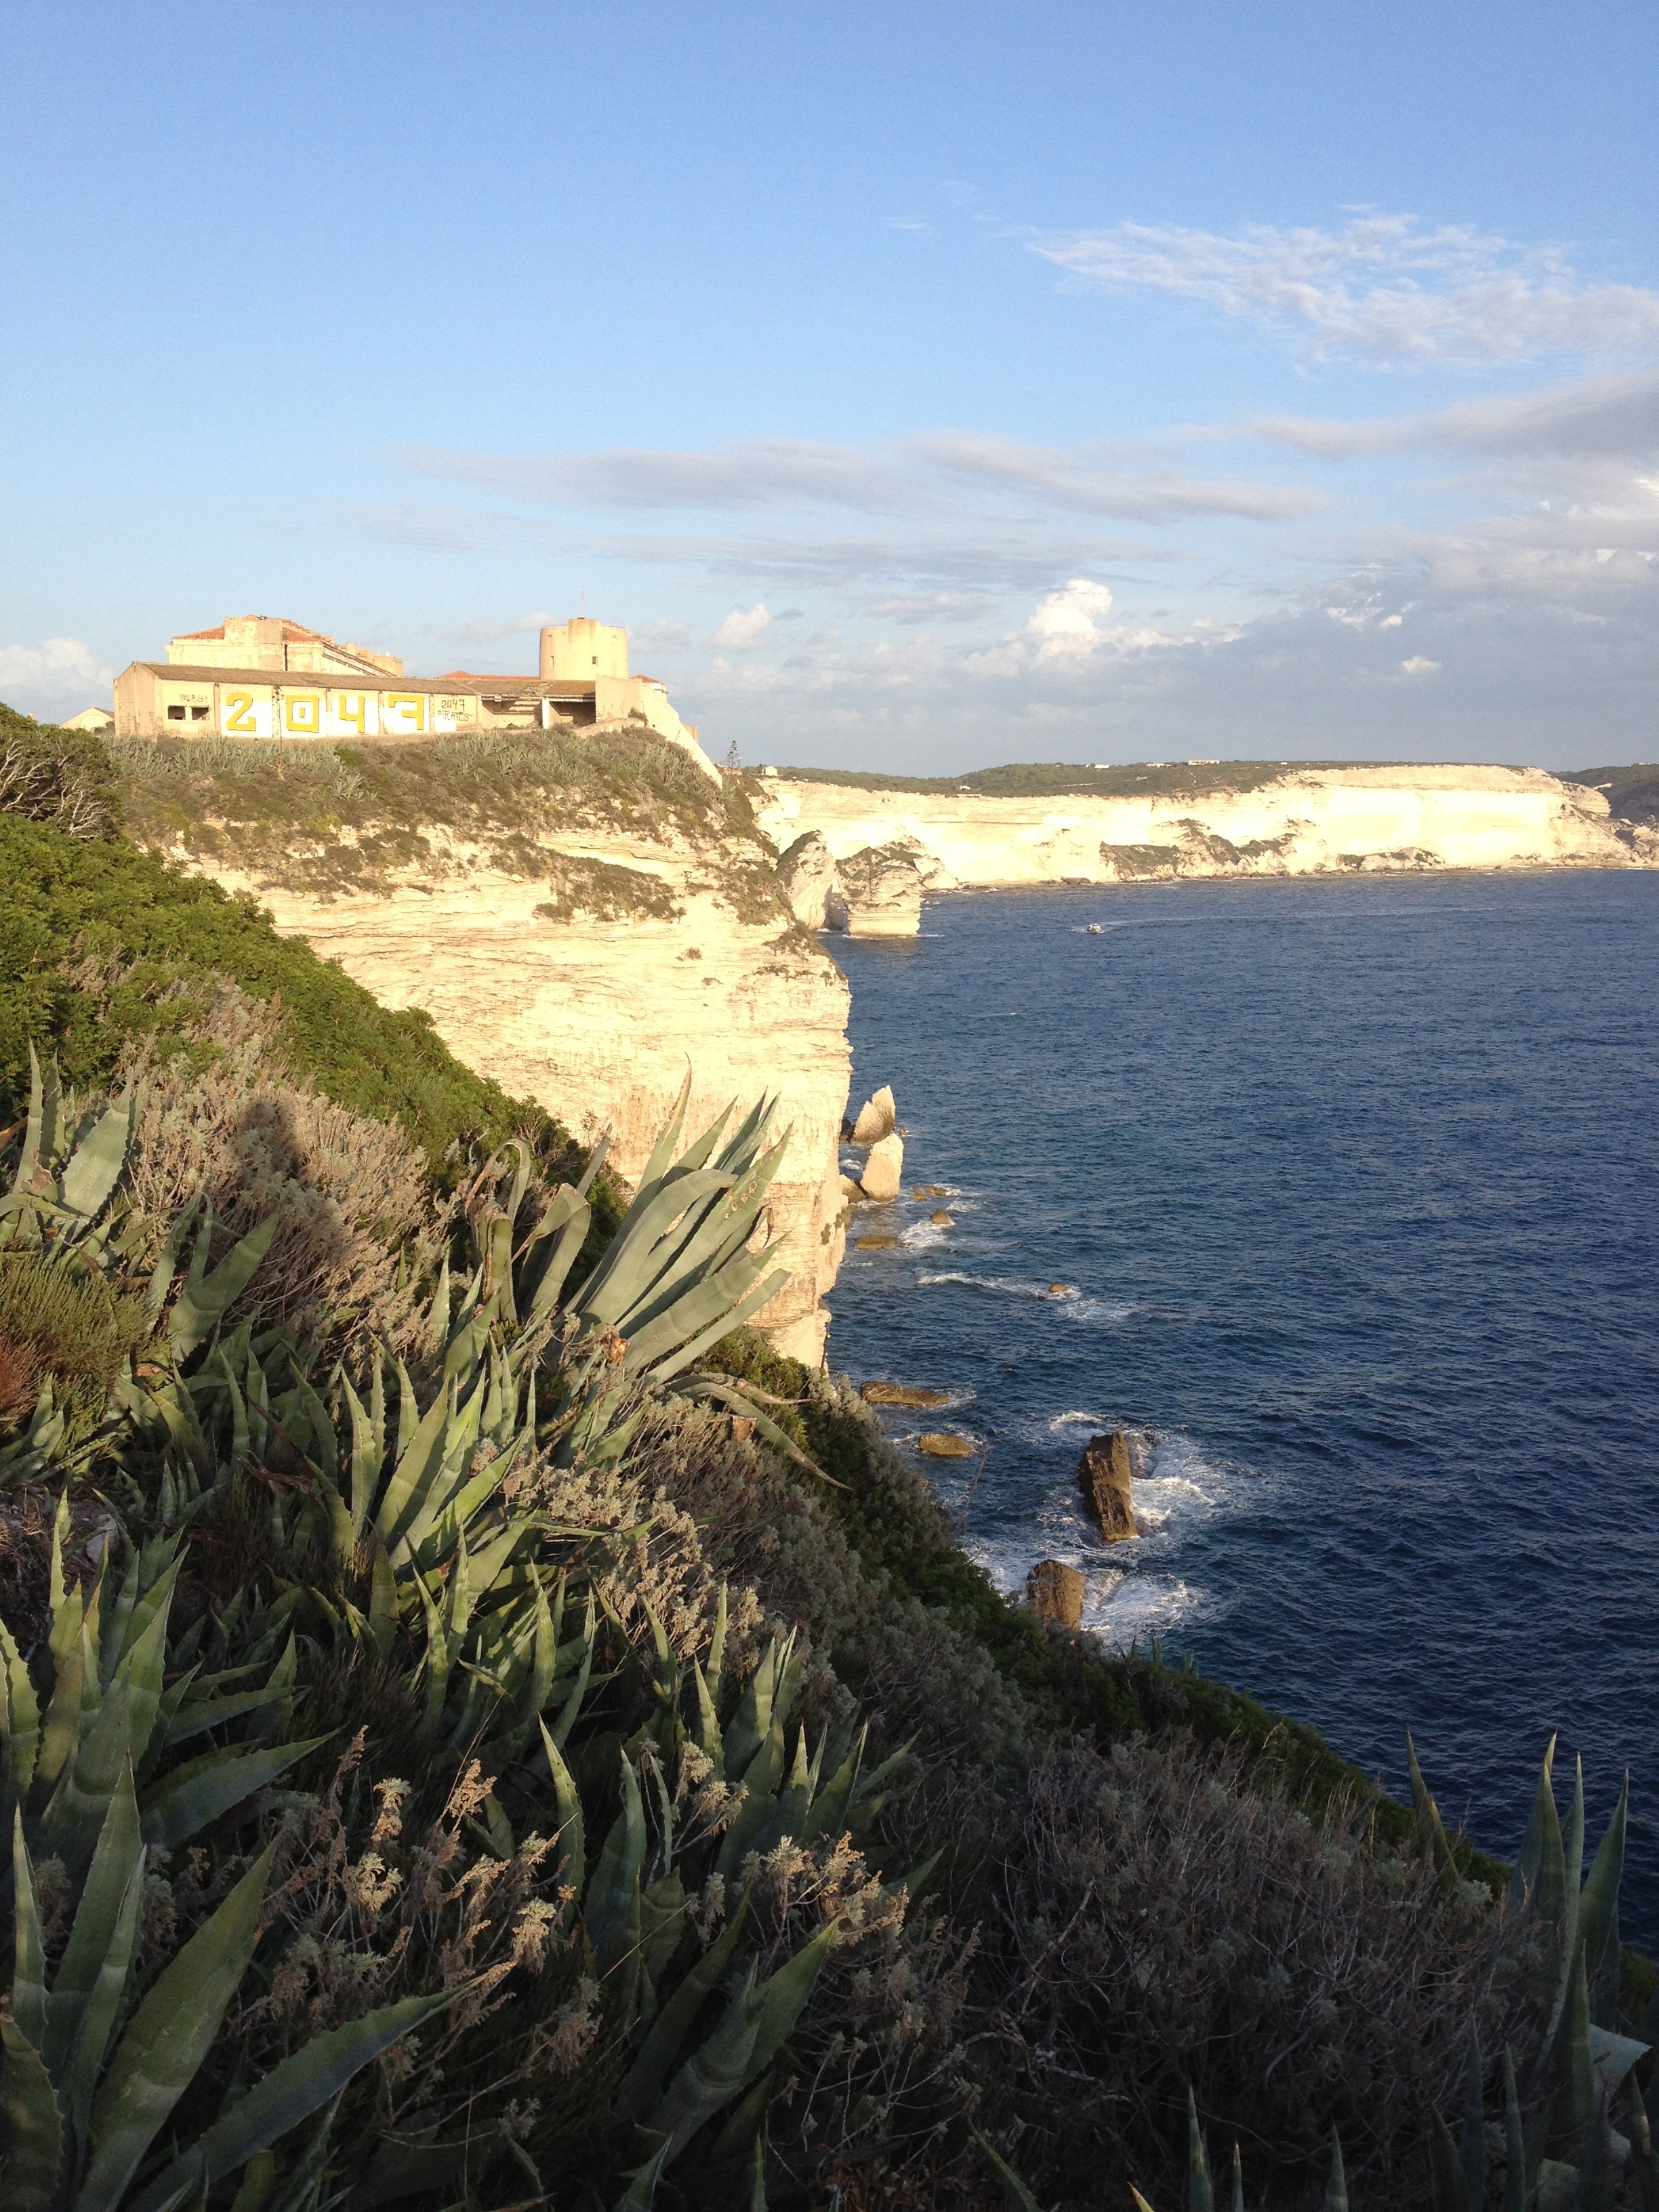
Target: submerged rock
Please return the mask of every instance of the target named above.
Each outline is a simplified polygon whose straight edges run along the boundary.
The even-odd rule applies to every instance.
[[[860,1395],[866,1402],[872,1405],[914,1407],[935,1407],[949,1403],[950,1394],[944,1390],[918,1386],[906,1386],[885,1381],[872,1381],[861,1386]]]
[[[881,1203],[896,1199],[901,1194],[903,1148],[902,1140],[896,1133],[888,1134],[872,1146],[860,1180],[866,1196]]]
[[[1108,1543],[1135,1538],[1139,1534],[1132,1500],[1132,1462],[1129,1444],[1121,1431],[1092,1437],[1080,1457],[1077,1478],[1087,1515]]]
[[[954,1225],[953,1217],[946,1211],[939,1207],[932,1212],[929,1218],[931,1224],[946,1227]]]
[[[855,1249],[883,1249],[895,1248],[900,1241],[896,1236],[890,1234],[873,1233],[858,1237],[854,1240]]]
[[[962,1459],[974,1456],[976,1447],[971,1439],[957,1432],[922,1432],[916,1439],[918,1449],[929,1456],[944,1459]]]
[[[1037,1562],[1027,1574],[1026,1592],[1031,1612],[1039,1623],[1073,1630],[1080,1627],[1086,1579],[1081,1571],[1054,1559]]]

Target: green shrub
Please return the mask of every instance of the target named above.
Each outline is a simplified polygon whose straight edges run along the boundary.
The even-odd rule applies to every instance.
[[[293,1074],[356,1114],[400,1125],[435,1167],[455,1142],[495,1145],[514,1132],[528,1132],[558,1172],[580,1171],[580,1149],[544,1112],[467,1068],[449,1052],[422,1010],[392,1011],[301,941],[280,937],[261,908],[122,842],[93,843],[13,813],[0,813],[0,1123],[17,1119],[27,1097],[29,1042],[44,1056],[56,1051],[66,1085],[86,1090],[110,1086],[125,1060],[145,1047],[158,1058],[186,1050],[222,978],[279,1010],[283,1051]],[[212,1056],[197,1045],[198,1065]]]

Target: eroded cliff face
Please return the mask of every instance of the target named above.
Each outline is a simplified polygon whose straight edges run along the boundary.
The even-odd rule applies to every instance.
[[[1249,789],[1109,797],[1001,798],[968,792],[951,797],[775,779],[763,784],[757,807],[764,829],[781,847],[815,830],[837,863],[868,847],[908,848],[929,890],[1241,875],[1282,876],[1439,868],[1659,866],[1659,836],[1612,822],[1602,794],[1531,769],[1413,766],[1293,769]]]
[[[270,868],[239,866],[222,851],[204,857],[187,836],[173,843],[173,855],[268,906],[283,932],[302,936],[391,1007],[422,1006],[456,1054],[517,1095],[534,1097],[588,1141],[611,1128],[612,1164],[635,1178],[690,1066],[694,1130],[734,1098],[743,1109],[764,1092],[779,1097],[778,1127],[791,1130],[783,1166],[771,1189],[773,1229],[792,1281],[756,1318],[781,1348],[815,1364],[822,1358],[828,1317],[822,1302],[843,1255],[845,1212],[836,1146],[848,1091],[848,987],[838,968],[767,888],[767,857],[757,843],[733,839],[728,849],[618,830],[536,836],[504,868],[499,849],[428,826],[417,863],[380,872],[374,890],[298,889]]]

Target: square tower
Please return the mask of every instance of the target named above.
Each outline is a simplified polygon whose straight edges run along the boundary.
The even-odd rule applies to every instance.
[[[627,679],[629,673],[627,631],[623,629],[605,625],[592,618],[578,616],[562,625],[545,626],[540,632],[540,674],[543,678],[590,684],[601,678]]]

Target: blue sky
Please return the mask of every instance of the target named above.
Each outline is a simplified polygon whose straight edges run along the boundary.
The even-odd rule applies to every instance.
[[[1659,599],[1659,198],[1653,186],[1659,20],[1650,5],[1202,5],[598,6],[15,4],[0,46],[4,537],[0,696],[42,714],[103,700],[114,670],[231,612],[277,613],[405,655],[412,670],[533,668],[538,623],[586,611],[620,623],[718,755],[934,772],[1006,760],[1258,756],[1507,760],[1567,766],[1653,757]]]

